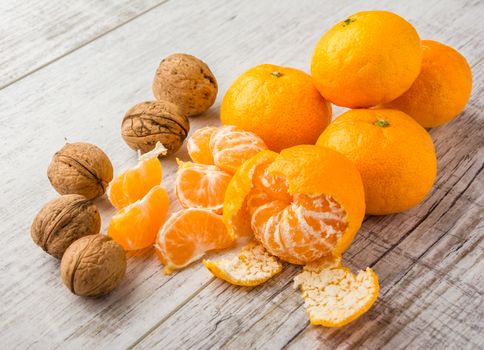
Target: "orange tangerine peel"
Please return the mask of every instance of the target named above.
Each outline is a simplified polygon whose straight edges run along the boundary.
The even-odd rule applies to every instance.
[[[359,272],[355,275],[347,268],[341,265],[340,261],[333,261],[329,258],[318,265],[314,264],[309,267],[305,267],[301,273],[294,278],[294,287],[300,289],[303,297],[306,310],[311,324],[327,327],[341,327],[355,320],[369,310],[378,297],[379,287],[378,277],[371,268]]]
[[[365,213],[364,189],[361,177],[356,167],[349,159],[337,152],[325,147],[306,145],[300,145],[281,151],[280,155],[268,168],[269,173],[281,175],[287,179],[289,194],[306,194],[310,195],[321,194],[332,197],[346,212],[348,226],[332,252],[332,255],[341,255],[351,244],[362,223]]]
[[[150,190],[143,199],[137,201],[125,207],[113,216],[108,227],[107,234],[123,247],[126,250],[139,250],[151,246],[155,240],[158,231],[163,223],[169,208],[169,198],[165,189],[158,184]]]
[[[279,154],[269,151],[261,152],[242,165],[234,176],[226,190],[224,206],[224,219],[234,236],[247,236],[253,232],[256,239],[262,243],[269,253],[291,263],[303,265],[327,255],[340,255],[351,243],[363,220],[365,209],[363,184],[356,168],[350,161],[340,154],[327,148],[307,145],[297,146],[284,150]]]
[[[199,260],[207,251],[218,250],[228,248],[233,245],[234,240],[223,221],[221,216],[211,211],[204,209],[191,208],[181,210],[171,215],[160,230],[157,237],[154,247],[164,267],[164,273],[169,274],[188,265],[193,262]]]
[[[157,157],[162,154],[166,154],[167,150],[162,144],[158,142],[153,150],[144,154],[139,157],[139,161],[137,165],[125,171],[113,179],[109,185],[108,196],[111,203],[115,208],[120,209],[143,198],[151,188],[161,183],[162,177],[162,169],[161,164]]]
[[[201,208],[211,210],[217,213],[221,214],[223,208],[225,191],[232,176],[223,171],[215,166],[211,165],[200,164],[189,162],[183,162],[177,159],[179,168],[176,174],[175,187],[176,191],[176,195],[181,205],[185,208]]]
[[[250,226],[250,217],[247,209],[245,205],[247,196],[250,192],[253,186],[252,179],[255,170],[258,165],[272,163],[278,155],[277,153],[269,150],[265,150],[260,152],[242,164],[231,180],[226,190],[225,195],[223,214],[223,218],[229,230],[234,237],[246,237],[252,235],[252,230]]]
[[[282,264],[277,258],[269,254],[262,245],[255,242],[251,242],[240,250],[239,254],[230,258],[224,258],[214,261],[207,259],[203,261],[204,265],[213,275],[234,285],[252,287],[264,283],[282,271]]]

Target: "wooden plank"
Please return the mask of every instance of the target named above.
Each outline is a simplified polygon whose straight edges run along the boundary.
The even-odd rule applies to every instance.
[[[119,170],[135,163],[135,156],[118,136],[121,116],[134,103],[151,98],[150,83],[159,58],[175,51],[190,52],[206,60],[219,80],[221,93],[216,106],[204,116],[192,119],[192,130],[203,125],[217,123],[217,108],[221,96],[232,80],[246,68],[262,62],[291,65],[307,69],[312,48],[319,35],[335,21],[363,8],[374,7],[371,2],[355,3],[349,0],[336,3],[309,1],[294,6],[292,1],[286,0],[277,3],[212,1],[203,3],[192,0],[166,3],[67,56],[0,91],[0,143],[2,151],[0,169],[4,169],[0,213],[2,232],[0,236],[0,296],[0,342],[5,348],[48,347],[87,348],[124,347],[128,346],[182,348],[192,346],[280,348],[290,341],[290,347],[305,348],[364,343],[366,329],[373,334],[368,343],[379,341],[382,331],[388,341],[411,340],[423,323],[430,328],[423,339],[416,338],[414,344],[431,344],[432,330],[443,328],[434,317],[445,315],[444,307],[451,301],[459,319],[467,317],[470,309],[463,306],[471,292],[469,288],[479,266],[471,267],[477,253],[474,241],[457,249],[468,236],[475,240],[482,227],[473,227],[476,221],[463,215],[465,210],[474,215],[482,206],[482,198],[471,195],[483,191],[472,179],[483,160],[475,151],[482,147],[482,119],[478,113],[483,104],[478,98],[482,88],[482,75],[479,69],[474,97],[466,113],[453,123],[431,132],[439,149],[440,177],[432,195],[418,208],[400,215],[369,219],[346,257],[353,268],[375,264],[386,294],[368,315],[348,328],[334,332],[308,326],[298,292],[292,290],[291,280],[298,268],[291,267],[266,285],[251,290],[233,287],[213,279],[203,267],[196,265],[170,278],[161,275],[159,264],[149,250],[130,257],[126,282],[110,296],[95,300],[72,297],[62,286],[58,276],[58,264],[44,254],[31,243],[28,232],[31,219],[44,201],[55,196],[46,179],[45,170],[51,156],[67,137],[70,141],[83,140],[101,145]],[[475,29],[475,15],[482,6],[479,2],[428,2],[421,7],[410,1],[396,4],[388,2],[381,5],[405,15],[421,30],[422,36],[445,41],[461,50],[472,64],[477,64],[483,53]],[[419,272],[418,258],[428,248],[438,256],[443,250],[469,251],[467,260],[443,260],[438,269],[423,268],[421,283],[438,288],[438,297],[416,287],[407,293],[406,288]],[[175,167],[172,158],[163,162],[165,186],[172,187]],[[390,323],[390,318],[377,319],[380,310],[390,313],[408,307],[398,324]],[[103,212],[103,228],[113,211],[104,197],[97,202]],[[472,338],[480,328],[469,328],[473,318],[455,331]],[[436,308],[426,305],[426,313],[420,313],[419,296],[438,302]],[[462,336],[452,343],[447,339],[455,333],[439,333],[440,340],[448,345],[462,344]],[[449,268],[449,277],[440,284],[431,281]],[[467,226],[451,226],[460,215]],[[186,150],[176,155],[186,160]],[[459,281],[467,284],[456,291]],[[394,330],[404,328],[399,336]],[[439,18],[438,24],[428,18]],[[483,290],[479,281],[476,290]],[[468,10],[461,12],[462,3]]]
[[[174,347],[179,341],[188,347],[205,348],[280,348],[289,343],[291,348],[307,349],[363,346],[365,348],[378,348],[389,342],[386,347],[393,348],[407,339],[421,339],[419,345],[432,344],[432,336],[437,332],[440,344],[457,347],[463,344],[471,347],[484,340],[478,336],[482,327],[472,327],[484,314],[482,307],[477,315],[460,324],[454,322],[454,330],[440,327],[439,315],[447,319],[445,305],[450,300],[454,301],[453,308],[460,312],[459,322],[480,306],[479,293],[474,293],[475,300],[468,302],[462,289],[470,286],[458,287],[458,280],[450,287],[447,280],[436,279],[435,269],[420,271],[419,257],[428,249],[435,255],[443,254],[463,245],[467,238],[479,237],[479,230],[476,226],[482,218],[481,197],[470,203],[468,199],[461,203],[460,198],[469,196],[463,187],[470,186],[465,180],[471,181],[482,193],[481,171],[483,154],[475,151],[483,148],[484,132],[478,108],[480,83],[467,110],[460,118],[444,127],[432,131],[438,150],[440,177],[432,194],[422,205],[406,213],[381,218],[373,217],[367,221],[357,240],[347,253],[346,261],[353,267],[363,267],[376,264],[381,258],[385,260],[374,267],[382,278],[382,292],[393,287],[399,292],[394,295],[384,295],[369,315],[341,330],[326,330],[319,327],[309,327],[298,291],[293,291],[287,280],[296,273],[297,269],[291,268],[268,285],[242,291],[235,287],[225,287],[222,282],[211,283],[199,294],[138,344],[138,348],[149,348]],[[414,324],[407,324],[373,321],[385,305],[391,305],[398,295],[406,309],[394,307],[391,314],[403,313],[406,320],[417,320]],[[418,281],[426,287],[407,291],[400,275],[409,269],[423,275]],[[478,54],[468,57],[471,63],[479,60],[478,39],[475,35],[472,40],[467,41],[469,46],[459,48],[469,51],[476,49]],[[422,304],[418,302],[420,297],[425,297],[428,303],[435,300],[436,307],[429,306],[421,315]],[[425,294],[427,288],[445,290],[447,299],[431,293]],[[382,337],[381,332],[387,330],[399,330],[400,337]],[[463,225],[451,230],[455,218],[462,215]],[[439,18],[439,11],[449,11],[448,7],[434,8],[435,4],[428,4]],[[424,323],[428,330],[427,336],[417,337]],[[477,256],[481,251],[471,244],[470,252]],[[429,15],[424,9],[418,8],[422,20]],[[261,293],[267,293],[272,297],[259,302]],[[479,265],[469,270],[470,276],[477,273]],[[448,260],[447,269],[452,269],[456,261]],[[453,33],[448,33],[448,40],[456,40]],[[482,291],[484,286],[481,282],[475,289]],[[451,16],[446,16],[450,23],[456,19]],[[468,140],[465,145],[460,144],[464,138]],[[429,212],[439,213],[430,217]],[[387,252],[391,252],[391,256],[386,257]],[[187,334],[182,339],[179,334]],[[476,80],[482,81],[479,74]],[[403,14],[412,19],[412,15]],[[369,337],[368,332],[375,332]]]
[[[0,24],[0,53],[0,88],[4,87],[47,65],[79,48],[163,3],[167,0],[155,0],[117,1],[113,0],[103,1],[88,0],[80,2],[72,0],[62,1],[46,1],[17,0],[0,2],[0,12],[2,20]]]

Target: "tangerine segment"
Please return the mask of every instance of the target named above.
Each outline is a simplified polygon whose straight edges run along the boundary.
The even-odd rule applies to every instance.
[[[202,164],[213,165],[214,163],[213,157],[210,149],[210,145],[211,137],[220,129],[217,127],[206,126],[195,131],[187,141],[187,147],[188,153],[190,157],[194,162]]]
[[[156,242],[155,247],[159,257],[164,266],[164,272],[169,275],[176,269],[180,269],[201,258],[207,251],[228,248],[233,244],[234,239],[229,233],[223,221],[221,216],[204,209],[191,208],[189,209],[184,209],[175,213],[168,219],[159,232]]]
[[[232,176],[221,170],[215,166],[178,161],[179,165],[179,169],[176,175],[175,185],[177,198],[182,206],[186,208],[202,208],[210,210],[220,214],[222,213],[225,191]]]
[[[158,184],[150,190],[142,200],[139,200],[125,207],[112,217],[108,227],[108,235],[126,250],[136,250],[145,248],[153,244],[157,233],[163,223],[169,208],[169,198],[165,189]]]
[[[267,150],[259,153],[243,163],[230,181],[225,193],[223,217],[228,227],[230,233],[235,237],[246,237],[252,235],[251,223],[251,217],[247,205],[247,197],[253,186],[252,182],[256,168],[263,165],[272,163],[278,154],[272,151]]]
[[[327,261],[324,265],[318,269],[313,266],[309,269],[304,268],[304,271],[294,278],[294,286],[301,289],[302,295],[305,301],[305,305],[311,324],[327,327],[341,327],[355,320],[371,308],[378,296],[379,288],[378,278],[372,269],[368,268],[364,271],[360,271],[355,275],[348,269],[342,266],[338,266],[339,262],[332,263]]]
[[[158,143],[153,150],[141,156],[137,165],[127,170],[115,178],[110,184],[108,193],[108,197],[110,201],[115,208],[120,209],[144,197],[152,187],[161,183],[162,177],[162,168],[160,162],[157,157],[161,154],[166,154],[167,150],[161,143]]]
[[[235,126],[230,125],[219,128],[221,129],[211,137],[210,146],[215,165],[233,175],[239,167],[248,159],[263,150],[267,150],[267,146],[261,138],[252,132],[245,131]]]
[[[253,213],[251,222],[255,237],[264,244],[268,251],[286,261],[296,264],[302,264],[313,261],[323,256],[332,254],[337,243],[342,237],[347,227],[346,212],[332,197],[324,195],[313,195],[295,194],[291,203],[286,203],[276,200],[252,209]]]
[[[243,247],[237,256],[230,258],[223,258],[217,261],[205,260],[203,262],[207,269],[215,276],[232,284],[242,286],[255,286],[264,283],[279,273],[282,269],[282,265],[278,259],[267,252],[262,245],[252,242]]]

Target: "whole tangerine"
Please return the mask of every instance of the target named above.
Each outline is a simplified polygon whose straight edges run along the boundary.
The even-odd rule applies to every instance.
[[[317,88],[324,97],[336,105],[352,108],[361,108],[370,107],[393,100],[404,93],[416,79],[420,71],[422,56],[422,50],[419,36],[413,26],[403,18],[393,13],[386,11],[366,11],[357,13],[338,23],[322,36],[315,48],[312,59],[311,72],[314,81]]]
[[[391,108],[400,110],[411,116],[421,125],[426,128],[436,127],[450,121],[463,111],[471,94],[472,86],[472,73],[466,59],[454,49],[438,42],[429,40],[422,40],[423,58],[421,72],[409,90],[396,99],[383,105],[382,108]]]
[[[365,189],[366,207],[366,214],[383,215],[401,212],[411,208],[421,202],[431,189],[436,177],[437,167],[436,156],[432,140],[428,132],[410,117],[401,111],[388,109],[374,110],[361,109],[347,111],[338,117],[322,134],[318,140],[317,145],[326,147],[336,150],[354,162],[361,175]]]
[[[230,87],[224,97],[221,107],[221,118],[222,124],[235,125],[247,131],[251,131],[261,137],[270,149],[278,152],[283,149],[300,144],[314,144],[320,134],[329,123],[331,119],[331,106],[318,92],[314,86],[310,76],[301,70],[267,64],[263,64],[252,68],[241,75]]]

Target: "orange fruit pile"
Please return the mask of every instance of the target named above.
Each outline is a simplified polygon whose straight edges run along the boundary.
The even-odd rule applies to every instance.
[[[304,264],[320,258],[325,255],[340,254],[347,248],[361,225],[365,210],[363,186],[360,176],[355,166],[347,159],[338,153],[326,148],[307,145],[297,146],[284,150],[279,154],[269,151],[261,152],[246,162],[235,174],[226,191],[223,216],[234,236],[245,236],[253,232],[256,239],[273,255],[294,264]]]

